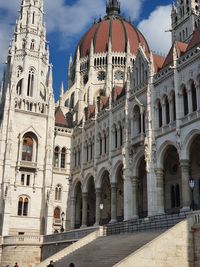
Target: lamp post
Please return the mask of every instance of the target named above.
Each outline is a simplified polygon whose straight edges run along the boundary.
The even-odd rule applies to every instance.
[[[191,178],[190,176],[189,181],[189,186],[191,190],[191,198],[192,196],[191,203],[191,208],[194,212],[194,207],[195,209],[194,205],[195,207],[194,202],[194,192],[195,182],[192,176]]]
[[[103,203],[100,203],[100,225],[102,225],[102,219],[103,207],[104,207]]]
[[[64,223],[65,213],[63,211],[61,214],[61,220],[62,222],[60,231],[63,232],[64,232],[63,221]]]

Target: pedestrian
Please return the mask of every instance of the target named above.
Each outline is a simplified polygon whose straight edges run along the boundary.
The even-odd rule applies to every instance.
[[[69,266],[70,267],[75,267],[74,263],[70,263]]]
[[[18,263],[16,262],[14,266],[15,267],[19,267]]]
[[[54,263],[51,259],[49,266],[48,264],[47,267],[54,267]]]

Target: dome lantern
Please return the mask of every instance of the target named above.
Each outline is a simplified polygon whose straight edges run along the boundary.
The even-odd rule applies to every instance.
[[[107,15],[109,16],[113,16],[113,15],[115,16],[120,14],[120,2],[117,0],[110,0],[107,2],[106,11]]]

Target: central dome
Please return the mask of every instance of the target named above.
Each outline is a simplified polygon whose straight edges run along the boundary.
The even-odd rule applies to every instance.
[[[93,24],[93,25],[83,37],[79,43],[80,55],[82,57],[89,56],[91,44],[93,40],[94,48],[94,53],[103,53],[108,51],[108,44],[110,38],[112,45],[112,52],[122,52],[122,53],[127,51],[127,44],[129,40],[130,46],[130,52],[134,55],[136,55],[140,43],[142,45],[147,53],[149,53],[149,47],[144,37],[141,32],[137,29],[129,22],[124,19],[119,15],[120,9],[116,11],[115,6],[109,6],[109,4],[107,6],[107,16],[105,16],[103,20],[101,20],[97,23]],[[113,5],[113,0],[110,5]]]

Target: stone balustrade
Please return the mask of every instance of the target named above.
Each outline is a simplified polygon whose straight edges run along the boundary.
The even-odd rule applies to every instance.
[[[43,243],[43,236],[30,236],[20,235],[18,236],[8,236],[2,237],[1,244],[4,245],[42,245]]]
[[[67,232],[55,234],[44,236],[44,241],[43,239],[44,244],[58,242],[56,243],[67,241],[74,240],[78,240],[97,230],[100,227],[89,227],[87,228],[81,229],[69,231]]]

